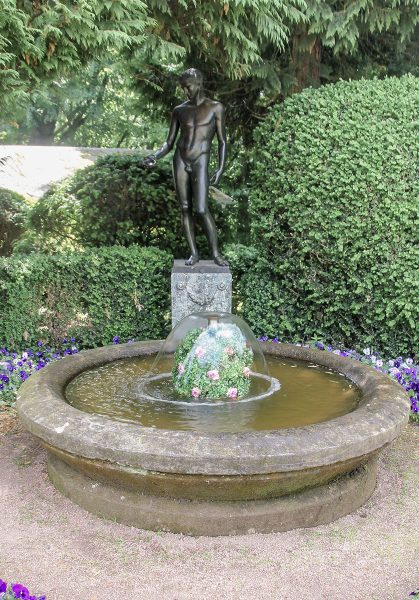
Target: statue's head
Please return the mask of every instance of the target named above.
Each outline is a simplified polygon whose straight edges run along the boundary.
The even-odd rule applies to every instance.
[[[204,79],[202,72],[197,69],[193,68],[189,68],[180,75],[179,80],[181,85],[182,85],[187,82],[190,82],[199,83],[202,87]]]
[[[181,86],[184,90],[189,99],[193,99],[200,90],[202,89],[204,80],[202,72],[194,68],[190,68],[185,71],[181,74],[179,78],[179,82]]]

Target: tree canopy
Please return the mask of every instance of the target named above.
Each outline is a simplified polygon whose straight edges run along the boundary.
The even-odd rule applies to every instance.
[[[236,0],[231,3],[181,0],[174,2],[155,0],[144,2],[140,0],[91,0],[75,3],[70,0],[38,0],[34,2],[27,0],[0,0],[0,92],[4,94],[13,91],[29,91],[45,79],[73,72],[90,60],[105,56],[114,50],[122,52],[127,60],[133,57],[142,61],[148,58],[154,64],[166,65],[183,57],[190,59],[191,52],[198,58],[208,60],[229,77],[240,78],[250,74],[251,66],[261,59],[260,52],[266,40],[283,49],[289,34],[288,24],[301,20],[305,0]]]
[[[70,0],[0,0],[0,93],[2,114],[17,126],[18,135],[12,134],[10,138],[43,143],[74,143],[78,132],[86,123],[101,120],[109,107],[108,100],[115,90],[125,90],[119,97],[119,105],[111,119],[119,130],[113,136],[106,127],[106,140],[134,143],[129,134],[129,114],[153,112],[155,117],[165,116],[178,98],[176,74],[193,65],[204,72],[208,93],[223,101],[228,107],[230,131],[250,143],[252,129],[265,115],[267,106],[303,88],[342,78],[388,74],[387,66],[392,60],[393,68],[389,74],[403,74],[415,61],[418,14],[416,0],[86,0],[80,3]],[[119,113],[127,118],[112,118]]]
[[[46,79],[61,73],[73,73],[81,66],[93,58],[106,54],[112,49],[122,49],[127,47],[134,47],[143,43],[146,28],[151,26],[152,22],[144,2],[137,0],[92,0],[74,3],[70,0],[56,0],[52,3],[48,0],[0,0],[0,91],[2,95],[12,92],[29,92]]]

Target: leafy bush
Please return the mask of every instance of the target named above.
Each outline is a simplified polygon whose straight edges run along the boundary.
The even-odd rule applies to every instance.
[[[256,150],[252,163],[250,201],[252,241],[261,258],[242,279],[243,315],[259,334],[309,337],[318,336],[350,346],[375,344],[384,353],[409,354],[417,348],[419,316],[417,299],[419,295],[417,230],[419,189],[418,156],[419,79],[411,76],[383,80],[343,82],[316,90],[308,89],[272,109],[268,117],[255,133]]]
[[[29,220],[30,229],[24,242],[18,248],[23,251],[33,248],[42,251],[53,252],[66,247],[73,248],[137,244],[143,246],[154,246],[167,250],[180,257],[187,256],[188,251],[181,223],[181,212],[175,195],[170,161],[160,161],[152,171],[139,166],[141,158],[138,154],[114,154],[99,159],[95,164],[77,172],[62,183],[55,186],[41,198],[31,212]],[[220,243],[224,240],[228,232],[226,217],[228,212],[212,202],[211,206],[220,234]],[[208,246],[202,233],[197,241],[203,257]]]
[[[63,338],[75,336],[82,347],[91,347],[107,343],[117,333],[124,338],[151,339],[166,337],[170,321],[169,280],[172,257],[159,249],[134,247],[129,248],[119,247],[103,248],[84,252],[52,255],[34,254],[27,257],[16,256],[0,259],[0,302],[2,318],[0,322],[0,345],[24,349],[39,340],[49,343],[59,344]]]
[[[20,236],[24,230],[24,224],[27,207],[25,198],[17,193],[4,188],[0,188],[0,256],[6,256],[11,254],[12,250],[13,244]]]
[[[258,260],[258,252],[252,245],[236,244],[228,244],[225,249],[225,256],[228,260],[232,276],[232,313],[242,314],[243,310],[243,289],[246,279],[246,273],[253,268],[253,266]],[[258,327],[259,334],[265,330],[261,323]],[[262,268],[260,272],[264,270]]]

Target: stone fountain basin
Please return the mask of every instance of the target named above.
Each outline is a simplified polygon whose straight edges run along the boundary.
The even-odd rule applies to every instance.
[[[374,369],[353,360],[330,353],[286,344],[265,343],[261,346],[265,354],[312,362],[332,369],[344,375],[357,385],[361,392],[360,404],[350,413],[326,422],[295,428],[266,431],[223,433],[163,430],[114,421],[104,416],[84,413],[66,403],[65,394],[66,385],[83,371],[118,359],[157,353],[162,342],[139,342],[105,347],[82,352],[53,363],[26,381],[20,389],[17,410],[23,423],[47,450],[49,475],[55,486],[74,501],[94,513],[139,527],[211,535],[280,530],[329,522],[353,510],[365,502],[373,491],[376,479],[375,460],[378,453],[398,436],[409,419],[410,401],[402,387]]]

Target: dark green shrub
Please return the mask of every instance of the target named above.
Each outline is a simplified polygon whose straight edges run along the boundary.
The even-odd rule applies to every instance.
[[[419,176],[418,151],[419,79],[411,76],[383,80],[344,82],[314,90],[308,89],[272,109],[268,117],[255,133],[256,148],[252,165],[250,210],[253,243],[264,260],[263,266],[250,269],[242,282],[243,314],[259,333],[297,337],[322,335],[328,340],[350,345],[374,345],[384,352],[405,354],[417,349],[419,316],[418,311],[419,284],[418,271]]]
[[[159,339],[167,335],[170,319],[170,270],[172,262],[172,256],[158,249],[133,246],[127,248],[115,246],[82,252],[51,255],[35,254],[0,259],[0,301],[1,311],[0,332],[0,346],[4,345],[18,349],[36,343],[38,339],[57,344],[65,337],[75,336],[82,347],[91,347],[108,343],[116,335],[125,338],[134,337],[138,339]]]
[[[252,269],[257,259],[257,250],[253,246],[238,243],[234,244],[228,244],[225,248],[225,256],[229,263],[232,276],[232,292],[233,296],[232,301],[232,311],[236,314],[241,314],[243,309],[243,284],[245,281],[247,272]]]
[[[24,225],[27,208],[25,198],[17,193],[8,189],[0,188],[0,256],[7,256],[12,253],[13,243],[20,237],[24,230]]]
[[[24,252],[31,248],[51,252],[61,248],[99,247],[119,244],[125,246],[135,243],[142,246],[156,246],[171,252],[177,257],[187,257],[188,251],[181,224],[181,213],[175,196],[170,161],[160,161],[152,171],[139,166],[141,158],[138,154],[114,154],[100,159],[93,165],[79,171],[62,183],[56,186],[41,198],[31,212],[29,222],[31,230],[26,237],[25,244],[20,244],[19,249]],[[218,227],[222,244],[227,234],[226,209],[222,209],[215,203],[210,204]],[[207,243],[201,233],[198,243],[203,256],[207,250]]]

